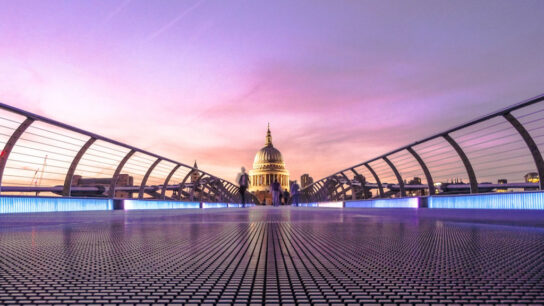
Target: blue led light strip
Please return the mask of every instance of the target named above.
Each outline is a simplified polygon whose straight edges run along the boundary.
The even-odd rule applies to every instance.
[[[544,209],[544,192],[525,192],[521,193],[508,193],[486,194],[471,195],[449,196],[434,196],[428,198],[428,207],[433,208],[471,209]]]
[[[13,197],[0,197],[0,213],[16,213],[41,212],[79,211],[102,210],[113,210],[113,201],[109,199],[56,198],[50,197]]]
[[[365,200],[357,201],[345,201],[345,207],[348,208],[358,207],[375,208],[419,208],[419,198],[415,197],[413,198],[384,199]]]
[[[124,200],[124,210],[131,210],[154,209],[172,209],[193,208],[200,208],[200,202],[189,202],[167,201],[143,200]]]

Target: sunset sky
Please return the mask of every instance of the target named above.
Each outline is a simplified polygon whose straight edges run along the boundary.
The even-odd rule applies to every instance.
[[[544,92],[544,1],[437,1],[251,1],[180,0],[170,1],[103,0],[97,1],[0,0],[0,101],[54,119],[190,164],[196,159],[200,168],[232,181],[242,165],[251,168],[255,153],[264,145],[267,122],[271,124],[274,145],[282,152],[289,171],[297,178],[304,172],[318,178],[471,119]]]

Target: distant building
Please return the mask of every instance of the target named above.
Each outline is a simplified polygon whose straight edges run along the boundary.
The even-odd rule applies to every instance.
[[[184,197],[182,195],[182,199],[184,199],[192,201],[195,199],[199,199],[201,196],[202,191],[199,185],[200,178],[200,174],[198,170],[198,166],[196,160],[195,161],[193,166],[194,170],[193,168],[188,175],[189,175],[190,182],[192,186],[188,192],[188,195]]]
[[[506,184],[508,183],[507,179],[499,179],[498,182],[498,184]],[[496,191],[499,192],[506,192],[507,190],[507,188],[497,188]]]
[[[531,173],[527,173],[524,177],[526,183],[538,183],[540,182],[538,173],[534,172],[529,172]],[[535,187],[533,188],[524,188],[525,191],[533,190],[537,190],[538,188],[539,187]]]
[[[99,192],[77,191],[72,191],[72,196],[107,196],[106,191],[111,185],[112,179],[110,178],[84,178],[80,175],[74,175],[73,177],[71,187],[95,187],[99,188]],[[116,187],[129,187],[133,186],[133,177],[127,174],[119,174],[116,184]],[[133,198],[132,192],[128,191],[124,191],[116,190],[114,197],[117,198]]]
[[[426,195],[426,188],[422,188],[418,189],[411,189],[406,191],[407,195],[410,196],[422,196]],[[413,179],[407,182],[405,180],[405,184],[412,185],[422,185],[422,181],[420,177],[413,177]]]
[[[195,161],[193,168],[197,170],[191,170],[190,177],[191,184],[192,183],[194,183],[198,181],[200,175],[199,174],[198,169],[197,171],[198,167],[196,160]]]
[[[307,174],[303,174],[300,179],[301,184],[300,185],[301,188],[305,188],[313,183],[313,178]]]
[[[540,180],[539,179],[538,173],[534,172],[529,172],[531,173],[527,173],[524,177],[526,183],[539,183]]]
[[[365,176],[361,174],[358,174],[354,176],[354,181],[358,182],[361,186],[353,184],[352,189],[353,187],[352,195],[352,199],[369,199],[373,197],[373,195],[370,188],[366,187],[367,182]]]
[[[413,185],[421,185],[422,183],[422,181],[420,177],[414,177],[413,179],[408,182],[408,184]]]
[[[272,145],[272,138],[269,125],[268,127],[265,142],[265,146],[258,151],[254,158],[253,169],[249,171],[250,184],[247,190],[256,196],[260,203],[271,205],[272,201],[270,190],[270,187],[273,182],[277,180],[280,184],[282,190],[290,188],[289,171],[285,168],[285,164],[281,152]]]

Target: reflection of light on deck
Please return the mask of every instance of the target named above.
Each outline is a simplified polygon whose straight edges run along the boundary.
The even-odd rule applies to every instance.
[[[544,192],[527,192],[523,193],[512,193],[490,194],[471,195],[449,196],[433,196],[428,199],[428,207],[431,208],[481,209],[544,209]]]
[[[202,206],[202,208],[206,209],[207,208],[227,208],[228,206],[228,204],[226,203],[206,203],[204,202]]]
[[[71,211],[109,210],[113,210],[113,201],[110,199],[103,199],[59,198],[35,197],[0,197],[0,213],[13,213],[36,212],[48,212]]]
[[[377,199],[373,200],[351,201],[346,201],[345,207],[357,207],[380,208],[418,208],[419,204],[419,198],[399,198],[397,199]]]
[[[228,207],[231,208],[240,208],[245,207],[241,204],[237,203],[228,203]],[[255,206],[255,204],[251,204],[247,203],[249,204],[245,204],[246,209],[247,207],[251,207]]]
[[[336,208],[342,208],[343,206],[343,202],[320,202],[319,204],[318,202],[318,207]]]
[[[124,209],[127,210],[152,209],[171,209],[194,208],[199,208],[201,203],[197,202],[189,202],[167,201],[140,200],[124,200]]]
[[[300,202],[299,207],[317,207],[318,204],[314,202],[315,203],[301,203]],[[295,206],[294,204],[291,206]]]

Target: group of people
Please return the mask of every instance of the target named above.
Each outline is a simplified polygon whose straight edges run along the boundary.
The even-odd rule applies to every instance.
[[[272,196],[272,202],[273,206],[288,205],[291,198],[293,203],[297,206],[299,205],[299,191],[300,187],[295,179],[294,183],[290,187],[290,192],[286,189],[282,192],[280,183],[276,180],[271,184],[270,189]],[[249,177],[244,167],[241,168],[241,173],[238,179],[239,188],[243,205],[245,205],[246,200],[245,195],[250,182]]]

